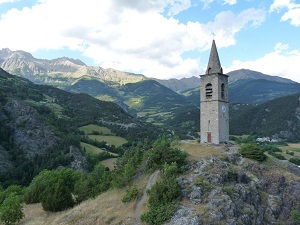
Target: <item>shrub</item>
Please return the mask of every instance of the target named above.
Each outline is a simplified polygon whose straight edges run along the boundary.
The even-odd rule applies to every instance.
[[[293,222],[297,223],[295,224],[300,224],[300,212],[296,210],[292,210],[294,211],[291,211],[291,215]]]
[[[223,189],[225,193],[231,197],[233,196],[233,188],[231,187],[224,187]]]
[[[75,200],[73,199],[72,194],[76,180],[77,180],[82,176],[80,172],[69,169],[63,169],[59,171],[56,170],[48,171],[47,170],[43,171],[33,179],[25,194],[25,202],[29,204],[30,203],[34,203],[41,202],[44,210],[51,211],[60,211],[72,206],[75,204]]]
[[[247,144],[246,144],[242,146],[241,145],[240,151],[239,149],[241,155],[244,157],[252,159],[259,161],[263,161],[266,160],[267,156],[264,154],[264,150],[255,144],[251,143]]]
[[[170,164],[173,162],[177,162],[176,163],[179,168],[185,165],[186,161],[187,153],[175,148],[171,148],[171,140],[169,140],[165,134],[161,138],[157,139],[157,140],[153,145],[153,149],[148,152],[148,157],[150,161],[150,165],[149,163],[150,168],[154,168],[154,169],[158,168],[162,168],[165,163]]]
[[[14,224],[19,221],[24,217],[22,210],[23,209],[21,201],[19,197],[16,193],[12,193],[5,199],[0,208],[0,219],[5,225],[9,225]]]
[[[134,187],[131,187],[126,190],[126,194],[125,195],[122,199],[122,202],[127,203],[133,200],[133,199],[137,199],[139,197],[140,193],[136,186],[132,186]]]
[[[298,158],[292,157],[294,158],[290,158],[289,161],[290,162],[300,166],[300,159]]]
[[[164,164],[164,172],[162,175],[162,180],[158,182],[148,191],[149,199],[149,210],[141,216],[142,221],[146,222],[149,224],[154,224],[156,225],[161,224],[171,218],[177,208],[177,203],[182,199],[182,193],[177,181],[174,173],[176,170],[176,164],[174,163],[171,165]]]

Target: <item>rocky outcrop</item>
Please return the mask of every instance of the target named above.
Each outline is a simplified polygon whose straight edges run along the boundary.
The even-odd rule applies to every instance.
[[[10,122],[6,123],[8,127],[14,131],[12,136],[16,147],[22,150],[28,158],[32,158],[37,154],[45,154],[49,150],[54,148],[57,144],[59,139],[54,133],[49,125],[45,123],[35,109],[27,105],[20,100],[13,99],[15,100],[9,99],[3,107],[9,115]]]
[[[300,178],[298,174],[294,174],[293,170],[289,170],[289,162],[283,163],[275,159],[271,159],[266,163],[262,163],[242,158],[234,147],[227,148],[220,157],[212,157],[204,158],[190,166],[190,170],[178,179],[183,191],[184,198],[182,206],[178,210],[168,224],[180,225],[183,224],[200,224],[211,225],[226,224],[230,225],[243,224],[243,225],[264,224],[272,225],[278,224],[295,225],[291,217],[291,211],[296,210],[300,212],[300,204],[299,200],[300,192]]]

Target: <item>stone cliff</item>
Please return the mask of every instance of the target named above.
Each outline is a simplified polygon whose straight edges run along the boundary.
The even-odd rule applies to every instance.
[[[232,147],[226,147],[219,156],[204,157],[198,161],[191,164],[189,171],[178,179],[183,191],[184,198],[180,207],[171,220],[168,225],[174,224],[179,225],[185,224],[194,225],[220,225],[224,224],[231,225],[241,224],[245,225],[264,224],[284,224],[289,225],[296,224],[291,217],[292,210],[300,211],[300,204],[299,200],[300,192],[300,169],[296,166],[286,161],[282,162],[270,157],[267,162],[261,163],[241,157],[236,148]]]

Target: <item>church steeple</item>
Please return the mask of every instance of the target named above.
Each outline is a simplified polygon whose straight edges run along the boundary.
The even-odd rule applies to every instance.
[[[208,64],[206,72],[206,74],[210,74],[219,73],[223,74],[223,72],[219,58],[215,42],[215,40],[213,40],[211,50]]]

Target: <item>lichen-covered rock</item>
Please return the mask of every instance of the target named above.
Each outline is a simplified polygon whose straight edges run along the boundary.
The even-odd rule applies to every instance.
[[[198,218],[199,224],[216,225],[222,224],[233,225],[237,224],[250,225],[257,225],[264,224],[273,225],[277,224],[294,225],[291,215],[291,210],[296,210],[300,212],[300,179],[298,171],[295,167],[288,162],[281,162],[273,158],[271,163],[261,163],[251,160],[242,158],[235,148],[227,148],[221,157],[204,158],[190,166],[190,170],[182,177],[178,179],[180,186],[182,187],[185,205],[180,208],[186,207],[185,212],[191,211],[193,216]],[[183,224],[179,217],[185,218],[179,209],[168,224],[172,224],[176,225]],[[176,216],[177,220],[173,220]]]
[[[185,207],[180,207],[176,212],[169,222],[164,224],[167,225],[200,225],[202,224],[199,219],[199,216],[198,216],[194,213],[189,208]]]
[[[59,139],[54,133],[49,125],[45,123],[35,109],[27,105],[23,102],[19,100],[8,100],[4,107],[5,110],[9,113],[10,121],[8,125],[13,131],[13,135],[14,143],[19,149],[23,150],[27,157],[30,158],[37,154],[44,154],[50,149],[54,148],[57,144]]]

